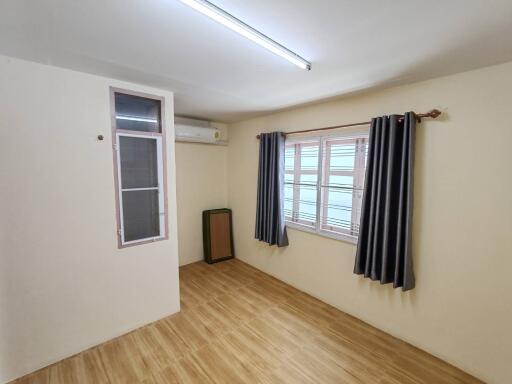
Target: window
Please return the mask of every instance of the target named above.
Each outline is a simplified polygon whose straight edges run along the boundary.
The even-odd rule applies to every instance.
[[[163,110],[163,99],[147,95],[134,94],[130,92],[112,89],[113,107],[113,129],[114,159],[116,175],[117,220],[118,228],[118,242],[121,247],[167,238],[166,183],[164,168],[165,160],[165,144]]]
[[[368,136],[366,132],[354,135],[331,136],[302,139],[290,139],[286,141],[285,158],[285,185],[284,208],[286,222],[288,226],[315,232],[331,237],[356,242],[359,231],[359,227],[366,163]]]

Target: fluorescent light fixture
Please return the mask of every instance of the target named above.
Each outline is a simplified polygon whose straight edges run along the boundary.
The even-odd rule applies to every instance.
[[[253,28],[211,3],[205,0],[179,0],[183,3],[227,27],[277,55],[305,70],[311,70],[311,63]]]

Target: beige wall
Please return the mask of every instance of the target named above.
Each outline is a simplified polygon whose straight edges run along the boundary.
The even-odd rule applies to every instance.
[[[512,280],[510,276],[512,268],[512,149],[512,128],[509,113],[512,107],[512,63],[396,88],[369,93],[331,102],[300,108],[230,125],[229,162],[229,205],[233,209],[236,252],[239,258],[377,327],[430,352],[491,383],[512,383]],[[260,132],[278,130],[285,131],[363,121],[372,116],[409,111],[427,111],[434,107],[441,109],[444,115],[438,120],[425,120],[418,129],[415,176],[414,257],[417,287],[408,294],[353,275],[355,245],[289,229],[290,246],[283,249],[270,248],[253,239],[254,230],[258,145],[255,135]]]
[[[222,208],[227,206],[227,146],[206,144],[176,142],[177,199],[178,215],[179,258],[180,265],[192,263],[203,259],[202,221],[202,211],[207,209]],[[227,140],[227,126],[220,124],[215,125],[221,129],[221,140]]]
[[[0,56],[0,241],[0,384],[30,372],[179,310],[178,259],[175,184],[173,110],[173,93]],[[168,165],[168,197],[170,240],[117,250],[109,90],[110,85],[164,96],[166,100]],[[100,142],[95,138],[101,133],[106,139]]]
[[[45,365],[179,310],[177,270],[178,228],[180,243],[180,264],[202,259],[201,210],[229,205],[234,211],[235,248],[239,258],[335,306],[436,355],[489,382],[502,384],[512,380],[512,299],[512,280],[507,277],[512,267],[512,177],[511,126],[507,114],[512,104],[512,63],[402,87],[375,92],[262,117],[230,126],[229,147],[183,143],[174,144],[171,119],[168,142],[170,240],[122,250],[116,248],[114,194],[108,94],[109,85],[162,95],[167,98],[167,116],[173,116],[171,93],[0,56],[0,230],[0,383]],[[415,184],[414,247],[417,288],[407,294],[352,275],[355,246],[289,228],[290,246],[284,249],[269,248],[253,239],[258,143],[254,136],[261,131],[292,130],[364,120],[371,116],[408,110],[425,111],[435,106],[445,112],[440,120],[425,120],[418,130]],[[107,137],[103,143],[95,140],[99,133]]]

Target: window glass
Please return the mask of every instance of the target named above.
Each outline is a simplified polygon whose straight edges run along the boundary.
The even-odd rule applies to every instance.
[[[300,192],[299,215],[299,220],[303,220],[309,224],[315,225],[317,210],[316,206],[317,196],[317,184],[318,174],[308,174],[300,173]]]
[[[295,164],[294,165],[295,155],[295,145],[287,145],[285,149],[285,171],[291,171],[293,172]]]
[[[291,143],[286,146],[285,157],[285,216],[287,220],[311,227],[315,227],[317,218],[318,159],[320,145],[318,140],[294,144]]]
[[[158,190],[139,190],[135,191],[126,191],[122,192],[124,235],[124,241],[127,242],[142,239],[158,237],[160,235],[159,214],[159,205]]]
[[[117,129],[126,130],[148,132],[161,132],[161,126],[160,122],[161,118],[161,104],[160,100],[155,100],[127,94],[115,93],[115,109],[116,127]]]
[[[299,188],[300,197],[298,211],[298,219],[306,224],[314,225],[316,221],[316,210],[317,190],[316,185],[301,184]]]
[[[338,142],[328,145],[328,155],[330,156],[329,167],[329,171],[347,171],[352,172],[354,171],[355,151],[355,142],[341,143]]]
[[[119,140],[121,171],[121,183],[122,189],[133,188],[139,188],[158,187],[157,143],[155,139],[149,138],[124,136],[120,136]]]
[[[293,185],[289,184],[285,184],[284,191],[284,214],[286,218],[290,218],[291,220],[293,209]]]
[[[357,238],[361,211],[361,205],[367,150],[367,136],[365,132],[359,136],[340,136],[317,139],[308,139],[303,142],[299,141],[292,141],[286,144],[285,159],[285,217],[288,222],[311,228],[319,233],[338,234],[353,239]],[[319,163],[319,153],[324,155]]]

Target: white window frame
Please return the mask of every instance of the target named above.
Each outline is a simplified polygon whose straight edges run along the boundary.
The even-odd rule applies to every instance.
[[[328,159],[324,154],[326,147],[326,143],[337,139],[344,140],[356,140],[364,137],[367,142],[369,134],[368,130],[347,133],[343,133],[315,136],[287,138],[285,145],[313,142],[319,144],[318,159],[317,176],[316,221],[311,225],[307,225],[297,220],[291,221],[289,216],[285,216],[285,222],[287,227],[307,232],[314,233],[326,237],[348,242],[353,244],[357,244],[358,236],[352,234],[339,232],[326,229],[323,225],[326,215],[325,211],[326,207],[323,203],[326,194],[323,187],[326,180],[327,173],[329,168]],[[354,185],[361,186],[364,179],[365,167],[362,167],[366,154],[365,150],[361,152],[361,147],[356,141],[356,150],[355,161],[357,162],[356,167],[353,172],[354,180]],[[292,215],[299,211],[295,206],[297,203],[295,191],[299,186],[294,184],[294,191]],[[353,208],[355,200],[362,200],[362,191],[353,190]],[[352,226],[356,220],[356,217],[361,215],[354,208],[352,211]],[[294,183],[297,175],[302,173],[299,167],[294,167]],[[297,165],[297,160],[295,160],[293,165]],[[295,156],[300,156],[296,151]]]
[[[116,193],[116,208],[118,248],[122,248],[142,244],[168,239],[168,220],[167,195],[166,158],[165,113],[164,97],[163,97],[111,87],[112,133],[113,141],[114,163],[114,170]],[[123,189],[121,179],[120,142],[120,137],[132,137],[144,139],[151,139],[156,141],[157,151],[157,172],[158,182],[157,187],[143,188],[133,188]],[[160,231],[159,235],[125,242],[123,206],[123,192],[136,191],[142,190],[158,190],[159,229]],[[131,95],[159,101],[161,110],[160,119],[161,132],[132,131],[130,130],[117,129],[115,105],[115,93]]]
[[[297,215],[299,211],[300,197],[300,186],[306,184],[300,184],[296,181],[301,178],[299,177],[303,174],[315,175],[319,176],[318,172],[306,170],[301,170],[301,153],[295,151],[294,156],[294,165],[298,165],[291,173],[285,170],[285,174],[293,174],[293,178],[294,182],[293,186],[292,215],[296,216],[291,219],[293,219],[292,223],[299,225],[302,227],[311,227],[316,225],[315,222],[300,219],[295,215]],[[307,146],[308,142],[316,143],[314,138],[311,140],[306,140],[294,141],[301,144],[303,144],[300,148]],[[317,186],[318,184],[318,178],[317,180]]]

